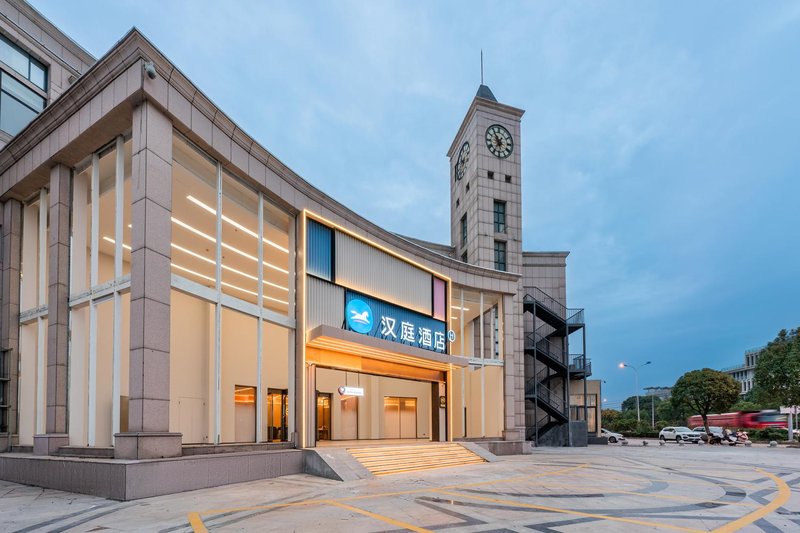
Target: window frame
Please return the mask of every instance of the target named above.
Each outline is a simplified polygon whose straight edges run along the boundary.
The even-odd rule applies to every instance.
[[[506,241],[498,240],[494,240],[494,256],[495,270],[502,271],[507,271],[507,245]],[[502,254],[502,263],[500,260],[499,254]]]
[[[493,221],[495,233],[506,233],[507,223],[506,225],[507,215],[507,202],[495,199],[493,202]]]

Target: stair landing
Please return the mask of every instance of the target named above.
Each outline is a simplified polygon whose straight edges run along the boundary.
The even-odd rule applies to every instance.
[[[382,446],[360,447],[348,447],[347,451],[373,475],[380,476],[429,470],[434,469],[478,464],[486,462],[483,458],[457,443],[437,443],[428,445]]]

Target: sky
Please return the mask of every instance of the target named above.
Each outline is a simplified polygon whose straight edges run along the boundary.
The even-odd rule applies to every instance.
[[[449,173],[446,152],[480,83],[480,50],[485,52],[485,79],[500,102],[524,109],[521,141],[524,250],[568,250],[568,303],[586,309],[588,353],[608,407],[635,393],[634,373],[617,365],[652,363],[639,371],[640,386],[671,386],[683,372],[702,367],[718,368],[742,363],[744,350],[766,344],[782,328],[800,327],[800,2],[715,1],[515,2],[247,2],[118,0],[114,2],[34,0],[32,5],[98,58],[135,25],[244,130],[310,183],[380,226],[402,234],[449,244]]]

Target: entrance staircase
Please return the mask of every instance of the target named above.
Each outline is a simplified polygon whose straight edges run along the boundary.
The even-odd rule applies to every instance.
[[[380,446],[356,448],[347,448],[348,452],[371,473],[376,476],[422,471],[440,468],[460,466],[483,463],[485,460],[465,447],[455,443],[438,443],[434,444],[387,446]]]

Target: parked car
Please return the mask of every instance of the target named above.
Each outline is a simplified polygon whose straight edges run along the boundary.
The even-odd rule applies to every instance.
[[[604,428],[601,428],[601,436],[607,438],[609,443],[613,443],[622,442],[626,441],[626,438],[621,434],[612,432]]]
[[[686,441],[696,443],[700,441],[702,437],[702,434],[691,430],[687,427],[664,427],[659,434],[659,439],[663,442],[673,440],[676,442]]]
[[[716,426],[709,426],[709,430],[712,436],[722,439],[723,435],[723,428]],[[701,434],[701,439],[706,442],[708,441],[708,435],[706,435],[705,426],[699,426],[692,429],[692,431],[696,432]]]

